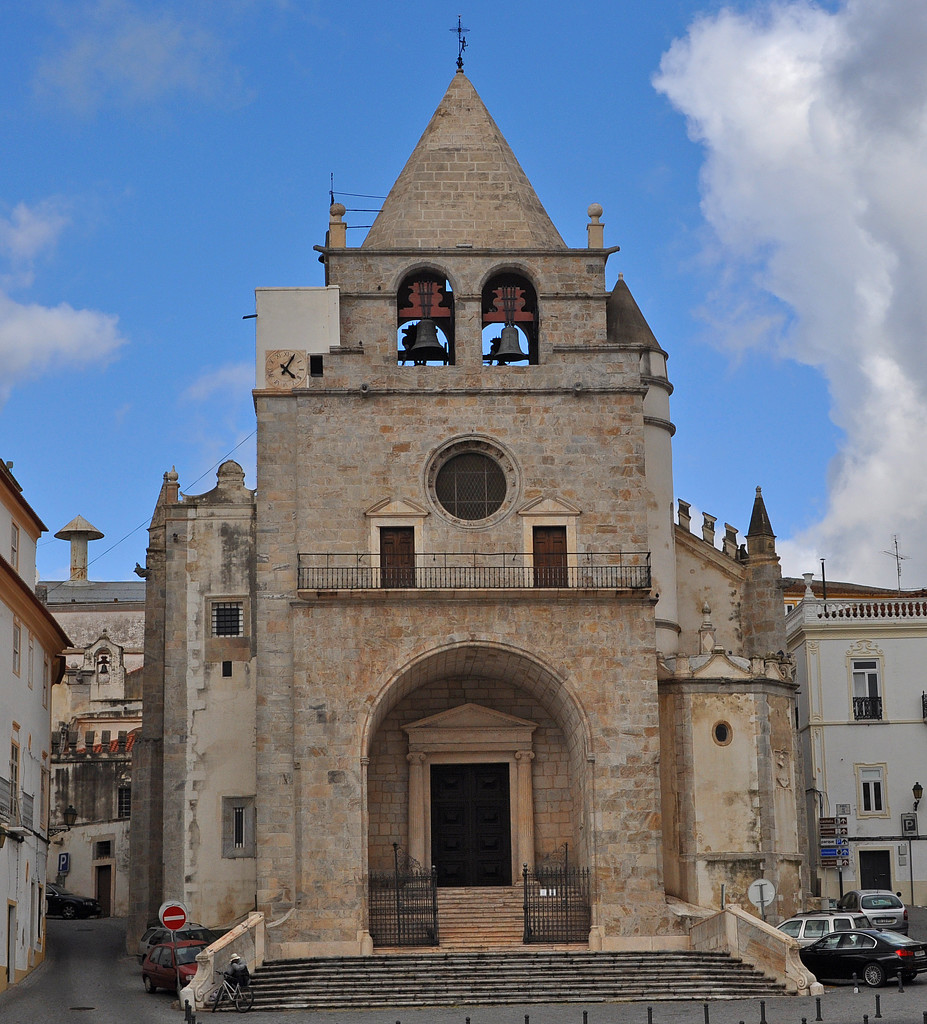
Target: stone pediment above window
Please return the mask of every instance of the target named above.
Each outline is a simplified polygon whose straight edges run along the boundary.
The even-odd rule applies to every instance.
[[[572,504],[556,497],[541,497],[525,504],[522,508],[518,510],[518,514],[524,516],[543,516],[560,517],[577,516],[581,514],[581,510]]]
[[[424,518],[430,514],[424,507],[402,499],[390,499],[386,498],[364,511],[367,517],[398,519]]]
[[[411,723],[403,727],[409,738],[410,751],[426,750],[433,753],[465,750],[472,753],[484,750],[528,750],[531,746],[533,732],[537,727],[535,723],[473,703],[467,703]]]

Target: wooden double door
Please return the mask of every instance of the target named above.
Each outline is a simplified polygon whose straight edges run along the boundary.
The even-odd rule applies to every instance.
[[[507,763],[469,763],[465,764],[432,764],[431,769],[431,859],[437,871],[438,886],[502,886],[512,884],[509,767]]]

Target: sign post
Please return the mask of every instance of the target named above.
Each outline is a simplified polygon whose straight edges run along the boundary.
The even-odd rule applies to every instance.
[[[766,879],[760,878],[750,884],[747,894],[750,901],[760,909],[763,921],[766,922],[766,908],[774,899],[776,895],[776,888],[772,881]]]
[[[170,900],[162,904],[159,910],[159,919],[162,925],[171,931],[175,932],[183,927],[189,921],[189,912],[185,904],[178,900]]]

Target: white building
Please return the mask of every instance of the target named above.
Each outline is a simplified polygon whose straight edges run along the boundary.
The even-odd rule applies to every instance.
[[[799,724],[804,756],[813,884],[817,896],[834,897],[851,888],[886,888],[900,893],[907,903],[922,904],[927,900],[927,821],[919,828],[915,789],[927,784],[924,743],[927,732],[927,679],[924,668],[927,657],[927,598],[923,595],[828,583],[825,601],[820,583],[812,584],[808,573],[803,598],[788,612],[786,625],[789,649],[795,659],[795,678],[799,685]]]
[[[49,707],[51,686],[61,678],[63,662],[59,655],[68,642],[65,633],[34,594],[36,542],[46,527],[23,497],[21,489],[10,471],[12,464],[0,463],[0,739],[6,747],[0,760],[0,900],[5,896],[0,923],[0,991],[19,981],[44,959],[44,914],[51,742]]]

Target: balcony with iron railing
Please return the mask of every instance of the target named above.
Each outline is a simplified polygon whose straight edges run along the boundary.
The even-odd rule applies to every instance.
[[[450,590],[479,589],[527,589],[648,590],[651,586],[650,552],[586,552],[566,555],[565,564],[540,564],[535,552],[427,552],[415,554],[414,565],[383,564],[381,557],[367,553],[338,554],[330,553],[300,553],[298,563],[298,589],[303,591],[398,589],[427,589]]]
[[[873,721],[882,721],[882,697],[874,696],[867,697],[853,697],[853,707],[854,719],[858,721],[868,720]]]

